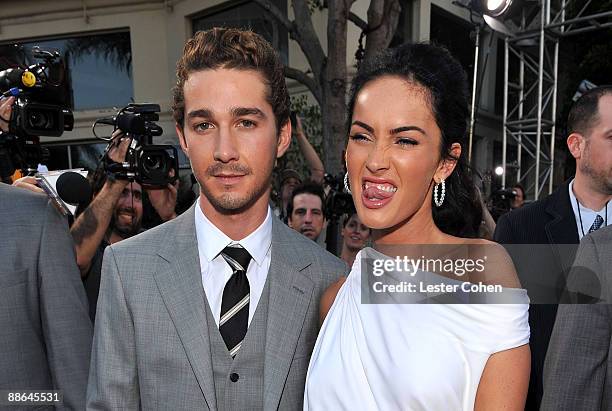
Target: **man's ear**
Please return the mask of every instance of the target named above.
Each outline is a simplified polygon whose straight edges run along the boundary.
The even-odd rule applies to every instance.
[[[291,142],[291,134],[292,130],[291,127],[291,123],[289,119],[280,127],[279,134],[277,145],[277,152],[276,157],[278,158],[282,157],[289,147]]]
[[[183,129],[176,122],[175,124],[175,128],[178,138],[181,147],[186,156],[189,158],[189,151],[184,134]]]
[[[580,159],[584,150],[586,142],[584,136],[578,133],[571,133],[567,139],[567,145],[570,152],[575,159]]]
[[[287,223],[288,227],[293,228],[293,226],[291,216],[288,216],[287,219]]]
[[[441,180],[445,180],[451,175],[455,168],[458,160],[461,154],[462,149],[460,143],[452,143],[450,150],[450,157],[443,158],[440,162],[439,166],[434,175],[434,181],[437,183],[441,181]]]

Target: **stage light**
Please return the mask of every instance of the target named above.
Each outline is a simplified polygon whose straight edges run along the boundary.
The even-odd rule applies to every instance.
[[[498,177],[499,176],[503,175],[504,171],[503,167],[501,166],[497,166],[495,169],[495,173]]]
[[[512,3],[512,0],[482,0],[483,6],[483,12],[488,15],[494,17],[498,17],[505,13],[508,9]]]

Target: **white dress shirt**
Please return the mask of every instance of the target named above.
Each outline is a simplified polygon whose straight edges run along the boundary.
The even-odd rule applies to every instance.
[[[210,221],[201,210],[198,197],[195,213],[196,236],[200,262],[203,287],[212,313],[218,327],[219,324],[223,291],[226,284],[233,272],[229,265],[220,254],[225,247],[231,244],[239,244],[248,251],[252,258],[246,273],[250,288],[249,312],[248,323],[250,324],[263,290],[270,265],[271,258],[272,216],[270,208],[264,221],[258,228],[246,237],[238,241],[233,241]]]
[[[589,231],[595,220],[597,215],[600,215],[604,221],[602,227],[605,227],[608,222],[606,216],[606,209],[608,206],[607,202],[602,210],[596,211],[587,208],[578,202],[573,190],[573,186],[574,180],[572,180],[569,185],[569,192],[570,200],[575,218],[576,221],[579,239],[583,238],[583,232],[585,236]],[[580,208],[580,213],[578,210],[578,205]],[[581,226],[581,219],[582,221],[582,229]],[[608,211],[612,212],[612,209]]]

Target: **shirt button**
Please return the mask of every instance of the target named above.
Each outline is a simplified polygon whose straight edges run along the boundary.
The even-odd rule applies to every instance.
[[[239,374],[235,373],[231,373],[230,376],[230,380],[233,382],[237,382],[239,379]]]

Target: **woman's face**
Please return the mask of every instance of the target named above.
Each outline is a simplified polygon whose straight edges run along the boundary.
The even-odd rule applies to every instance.
[[[351,216],[342,230],[342,234],[345,243],[348,249],[353,250],[359,250],[363,248],[370,234],[370,229],[361,222],[357,214],[356,213]]]
[[[438,182],[448,174],[440,159],[441,133],[430,107],[428,90],[419,85],[394,76],[385,76],[369,82],[359,91],[354,105],[346,157],[351,189],[358,214],[363,224],[374,229],[386,229],[398,226],[420,211],[419,215],[431,215],[431,192],[434,181]]]

